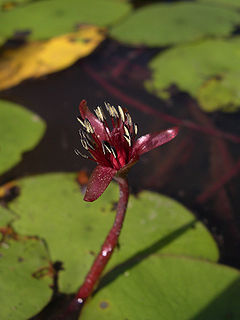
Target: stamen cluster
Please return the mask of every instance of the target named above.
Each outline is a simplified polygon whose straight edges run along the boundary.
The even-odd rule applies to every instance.
[[[133,123],[132,119],[127,109],[119,106],[117,108],[105,102],[105,107],[110,117],[110,121],[108,123],[103,109],[99,106],[94,110],[96,118],[91,117],[93,124],[87,117],[83,118],[79,116],[77,119],[80,123],[82,127],[79,131],[82,147],[89,152],[90,156],[83,154],[77,149],[74,151],[85,158],[88,158],[103,166],[110,167],[118,170],[125,166],[131,159],[133,155],[133,147],[135,143],[138,130],[137,124]]]

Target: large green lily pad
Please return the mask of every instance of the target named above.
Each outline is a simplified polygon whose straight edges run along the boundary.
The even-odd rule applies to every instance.
[[[0,101],[0,170],[0,174],[8,170],[18,163],[21,159],[22,152],[28,151],[35,147],[44,134],[45,128],[45,123],[40,118],[40,117],[33,113],[16,104],[1,100]]]
[[[59,273],[59,285],[60,291],[68,293],[76,291],[90,267],[113,222],[115,214],[113,207],[118,198],[118,189],[115,184],[111,184],[101,197],[93,203],[84,202],[74,174],[47,174],[23,179],[19,181],[20,196],[11,203],[10,208],[20,217],[13,224],[15,230],[20,234],[38,236],[46,240],[50,253],[52,261],[62,261],[64,270]],[[120,250],[116,250],[107,268],[107,271],[120,263],[132,258],[137,254],[145,257],[155,252],[183,255],[197,257],[214,261],[218,260],[218,250],[214,241],[206,229],[200,222],[196,222],[194,217],[188,210],[178,203],[166,197],[149,192],[141,192],[137,198],[131,196],[126,218],[120,239]]]
[[[240,85],[240,37],[236,37],[231,40],[210,40],[193,44],[172,48],[158,55],[151,61],[149,65],[152,71],[152,79],[146,83],[147,89],[162,98],[167,99],[171,96],[168,89],[171,85],[176,85],[182,91],[186,91],[198,100],[201,108],[206,111],[214,111],[216,110],[231,111],[239,109],[240,103],[239,89]]]
[[[0,32],[0,43],[11,37],[16,33],[29,33],[29,38],[37,40],[42,39],[46,39],[66,33],[72,32],[76,30],[78,25],[85,24],[94,24],[100,26],[107,26],[127,14],[131,7],[129,4],[119,1],[105,0],[67,0],[53,0],[49,1],[46,0],[42,1],[34,1],[23,6],[18,6],[13,10],[0,12],[1,29]]]
[[[110,34],[119,41],[130,44],[136,45],[159,46],[163,46],[198,40],[206,37],[221,36],[229,35],[233,31],[235,26],[239,23],[240,18],[240,14],[230,8],[220,7],[194,2],[178,2],[180,3],[156,4],[145,6],[137,10],[112,29]]]
[[[51,277],[47,276],[38,278],[37,274],[44,268],[49,268],[49,258],[46,249],[41,241],[35,240],[25,240],[23,241],[11,241],[5,244],[0,247],[0,299],[1,303],[0,314],[0,319],[13,320],[26,320],[38,313],[50,300],[52,293],[50,286],[53,282]]]
[[[203,261],[186,258],[170,256],[151,256],[149,258],[129,267],[129,269],[119,268],[117,276],[106,286],[102,288],[90,301],[86,303],[80,318],[82,320],[108,319],[121,320],[125,319],[138,320],[155,320],[159,319],[164,320],[224,320],[228,319],[235,320],[240,319],[240,309],[239,305],[240,293],[240,275],[239,271],[223,266]]]

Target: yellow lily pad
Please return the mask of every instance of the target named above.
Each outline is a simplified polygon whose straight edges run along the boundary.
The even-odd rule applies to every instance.
[[[73,33],[69,33],[61,36],[55,37],[47,41],[42,41],[30,42],[16,50],[8,50],[4,52],[0,61],[0,90],[8,88],[18,84],[25,79],[30,78],[35,78],[61,70],[71,65],[80,58],[86,56],[92,52],[105,37],[105,33],[103,28],[92,26],[82,26],[79,31]]]

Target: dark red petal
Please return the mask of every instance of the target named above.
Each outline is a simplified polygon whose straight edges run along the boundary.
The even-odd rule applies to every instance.
[[[115,174],[118,171],[110,167],[106,167],[98,165],[94,170],[89,180],[84,198],[85,201],[87,201],[91,202],[95,200],[100,197],[105,190],[107,188]]]
[[[99,120],[97,118],[88,108],[86,100],[82,100],[80,103],[79,108],[80,113],[82,118],[84,119],[87,118],[90,122],[95,132],[95,133],[100,140],[106,140],[106,132],[103,123]]]
[[[178,133],[178,129],[179,128],[175,127],[170,129],[156,133],[148,134],[139,138],[134,146],[133,151],[133,156],[136,155],[140,156],[141,155],[159,146],[168,142],[174,138]]]

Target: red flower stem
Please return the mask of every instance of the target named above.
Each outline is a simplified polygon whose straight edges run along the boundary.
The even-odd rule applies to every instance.
[[[99,280],[101,275],[113,252],[118,242],[118,240],[122,227],[126,211],[129,195],[129,189],[127,180],[125,178],[117,177],[114,179],[118,182],[120,190],[120,196],[118,204],[117,209],[115,220],[113,225],[102,246],[100,251],[95,260],[83,283],[74,299],[69,307],[68,311],[73,311],[78,309],[86,300],[91,294],[96,284]]]

